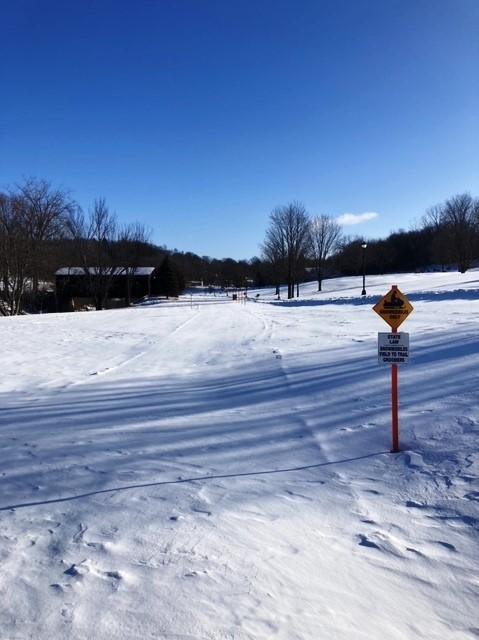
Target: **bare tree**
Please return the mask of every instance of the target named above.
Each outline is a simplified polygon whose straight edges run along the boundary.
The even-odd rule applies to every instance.
[[[279,267],[280,271],[285,272],[288,289],[288,299],[294,297],[294,287],[297,277],[298,264],[308,248],[309,236],[309,220],[306,210],[300,202],[293,202],[285,206],[275,208],[270,216],[270,223],[263,246],[263,253],[266,259]]]
[[[431,257],[434,262],[441,265],[441,270],[445,272],[446,265],[454,261],[453,253],[450,240],[450,234],[444,219],[444,204],[431,206],[426,212],[422,219],[422,227],[424,231],[428,229],[432,232],[431,246],[430,244]]]
[[[72,198],[69,192],[60,188],[53,188],[48,181],[34,178],[29,178],[17,185],[15,191],[11,193],[21,211],[21,216],[31,241],[31,270],[33,295],[37,295],[40,273],[43,265],[48,262],[46,253],[48,250],[47,241],[61,237],[64,233],[66,220],[78,209],[78,205]]]
[[[119,232],[118,253],[126,278],[126,304],[131,305],[133,279],[136,271],[140,265],[142,258],[148,256],[151,252],[151,248],[149,242],[151,235],[151,230],[141,223],[135,222],[124,226]]]
[[[264,260],[272,265],[275,278],[275,284],[280,284],[288,279],[288,271],[287,267],[288,261],[288,254],[285,236],[282,227],[277,220],[277,216],[274,211],[270,217],[270,225],[266,232],[265,240],[262,246],[262,252]],[[290,292],[290,288],[288,285],[288,295]]]
[[[458,270],[462,273],[469,269],[473,260],[479,253],[479,200],[473,198],[469,193],[454,196],[446,200],[444,204],[434,206],[429,209],[423,219],[423,225],[432,229],[434,233],[433,251],[443,266],[446,262],[453,262],[457,263]]]
[[[322,287],[323,272],[326,259],[332,254],[339,245],[342,231],[341,227],[337,222],[327,215],[320,215],[313,218],[310,223],[309,236],[310,234],[310,254],[315,264],[317,273],[318,291],[321,291]]]
[[[119,238],[119,233],[116,215],[110,211],[104,198],[99,198],[95,202],[87,217],[79,210],[73,211],[67,222],[67,226],[70,236],[75,242],[78,258],[89,285],[90,292],[98,311],[105,307],[114,274],[119,270],[117,245]]]
[[[450,234],[451,247],[454,253],[454,260],[457,262],[458,270],[463,273],[470,268],[477,246],[477,240],[479,228],[478,219],[479,202],[466,193],[454,196],[446,201],[444,205],[442,217],[445,225]]]
[[[441,205],[435,205],[427,209],[427,210],[422,219],[422,228],[426,227],[437,228],[441,226],[442,222],[443,206]]]
[[[32,245],[22,207],[18,198],[4,194],[0,194],[0,294],[4,304],[1,305],[0,310],[4,315],[16,315],[20,313],[28,281],[32,255]]]

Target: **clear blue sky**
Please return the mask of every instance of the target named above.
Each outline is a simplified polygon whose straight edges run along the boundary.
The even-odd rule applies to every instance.
[[[418,220],[426,207],[464,190],[479,196],[479,0],[157,0],[60,0],[0,0],[2,23],[0,46],[0,189],[27,176],[41,177],[70,188],[85,210],[96,196],[104,196],[123,221],[141,220],[154,229],[154,242],[215,257],[249,258],[258,253],[272,207],[300,199],[312,214],[377,213],[377,219],[344,228],[347,233],[378,237]]]

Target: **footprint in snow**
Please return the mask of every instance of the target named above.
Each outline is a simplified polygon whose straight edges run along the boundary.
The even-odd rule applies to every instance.
[[[405,505],[407,508],[426,509],[428,508],[428,505],[422,504],[411,500],[407,500],[409,501],[406,501]]]
[[[358,534],[359,542],[357,543],[361,546],[363,546],[380,550],[380,547],[376,543],[369,539],[366,535],[362,534]]]
[[[184,574],[184,577],[190,578],[194,578],[199,577],[200,574],[195,570],[192,571]],[[202,570],[201,573],[206,575],[209,573],[205,570]]]
[[[85,544],[88,547],[96,550],[97,551],[105,551],[104,545],[100,542],[88,542],[84,539],[84,535],[88,529],[88,526],[81,523],[79,523],[77,528],[77,532],[73,535],[72,540],[73,542],[78,544],[81,543]]]
[[[474,427],[477,425],[477,421],[469,417],[465,416],[461,416],[457,418],[457,423],[462,427]]]
[[[87,526],[82,524],[83,523],[79,523],[77,527],[77,532],[73,535],[72,540],[74,543],[78,543],[82,541],[85,533],[88,529],[88,527]]]
[[[416,549],[411,547],[406,547],[406,551],[408,551],[415,554],[416,555],[422,557],[425,555]]]
[[[433,542],[438,545],[439,545],[444,548],[451,552],[457,552],[457,550],[455,546],[452,544],[444,541],[437,540]]]
[[[356,431],[362,429],[367,429],[372,428],[376,426],[376,423],[372,422],[366,422],[368,423],[364,423],[357,425],[356,425],[349,427],[344,427],[340,428],[340,431],[348,431],[346,432]]]
[[[61,614],[64,619],[64,622],[67,623],[71,624],[73,621],[73,610],[71,604],[66,604],[61,610]]]
[[[138,475],[138,472],[134,470],[122,470],[117,473],[119,479],[123,480],[128,480]]]
[[[389,536],[379,532],[374,532],[374,537],[378,539],[379,543],[377,543],[364,534],[358,534],[358,538],[359,540],[358,545],[374,549],[376,549],[394,556],[398,558],[402,558],[404,557],[402,552]]]
[[[108,580],[113,591],[117,591],[119,589],[120,585],[120,584],[123,579],[122,575],[117,571],[108,571],[103,573],[103,577]]]
[[[191,510],[197,513],[206,514],[204,515],[211,516],[212,514],[212,512],[206,508],[205,507],[204,505],[192,505]]]
[[[54,583],[49,585],[53,590],[56,593],[61,594],[65,592],[67,590],[71,589],[71,585],[69,584],[65,584],[63,585],[58,583]]]
[[[284,491],[292,500],[298,499],[310,502],[314,500],[310,497],[296,492],[288,489]]]
[[[87,547],[94,549],[96,551],[100,552],[104,552],[107,550],[106,549],[103,543],[99,542],[89,542],[85,543]]]
[[[116,580],[121,580],[122,578],[121,574],[117,571],[108,571],[103,574],[107,577]]]
[[[89,573],[89,567],[84,564],[85,560],[78,564],[73,564],[67,569],[63,573],[68,576],[77,578],[81,578],[85,575]]]

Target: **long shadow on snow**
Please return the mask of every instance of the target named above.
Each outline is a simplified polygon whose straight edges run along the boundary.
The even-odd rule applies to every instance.
[[[372,453],[355,457],[302,466],[270,470],[232,473],[228,474],[216,474],[171,480],[121,486],[74,495],[64,497],[45,500],[19,503],[5,506],[0,506],[0,511],[52,504],[66,502],[102,494],[119,492],[136,489],[169,485],[174,485],[223,479],[228,479],[296,472],[330,466],[343,464],[376,457],[389,452],[385,451],[379,451]]]
[[[148,377],[133,380],[125,379],[115,384],[109,383],[79,385],[63,392],[58,393],[48,400],[18,404],[3,409],[0,414],[0,428],[8,423],[15,423],[17,431],[24,423],[29,425],[33,419],[37,429],[43,424],[50,425],[52,421],[67,420],[82,425],[84,429],[97,428],[96,423],[85,424],[85,419],[104,415],[112,417],[119,416],[126,425],[130,416],[134,424],[159,418],[180,418],[194,414],[199,416],[225,410],[252,408],[260,409],[285,400],[285,383],[283,370],[276,366],[267,366],[263,370],[251,369],[225,376],[205,378],[204,374],[184,376],[168,379]],[[380,381],[384,376],[385,369],[376,365],[373,349],[366,357],[363,350],[363,355],[343,360],[288,368],[288,402],[319,393],[323,395],[362,381],[369,385]],[[413,347],[412,356],[414,367],[438,364],[455,359],[461,367],[463,358],[479,353],[479,339],[472,337],[450,338],[440,342],[433,336],[427,345]],[[442,390],[437,389],[438,383],[437,378],[431,382],[439,394],[430,398],[442,397]],[[424,390],[429,382],[424,379]]]
[[[14,403],[0,412],[2,491],[5,500],[12,504],[58,502],[58,484],[62,486],[61,494],[85,496],[118,490],[118,481],[130,481],[122,488],[147,487],[176,481],[163,479],[167,475],[188,472],[188,481],[216,477],[239,477],[322,467],[336,459],[345,462],[363,458],[388,448],[389,396],[389,378],[387,368],[379,367],[363,346],[361,355],[341,360],[320,364],[287,367],[287,378],[275,359],[259,370],[253,368],[224,377],[202,378],[198,375],[171,379],[148,378],[77,386],[32,404]],[[462,392],[475,392],[478,374],[471,360],[463,357],[478,351],[479,342],[472,338],[465,346],[463,338],[443,342],[433,341],[416,351],[414,367],[400,371],[400,386],[403,410],[413,410],[457,392],[457,375],[463,379]],[[444,377],[440,381],[431,372],[433,365],[439,365]]]
[[[302,307],[340,305],[349,305],[360,306],[369,305],[373,306],[380,300],[382,296],[371,295],[363,297],[358,296],[347,298],[336,298],[332,297],[319,299],[296,299],[270,302],[273,306],[286,307]],[[479,289],[459,289],[456,290],[440,292],[432,291],[428,292],[406,293],[407,298],[411,302],[423,301],[426,302],[438,302],[446,300],[479,300]]]

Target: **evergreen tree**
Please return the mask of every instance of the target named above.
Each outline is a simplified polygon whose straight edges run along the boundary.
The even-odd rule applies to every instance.
[[[157,291],[158,295],[166,296],[167,298],[172,297],[177,297],[184,287],[184,279],[176,266],[170,261],[169,256],[166,256],[158,270],[158,280]]]

